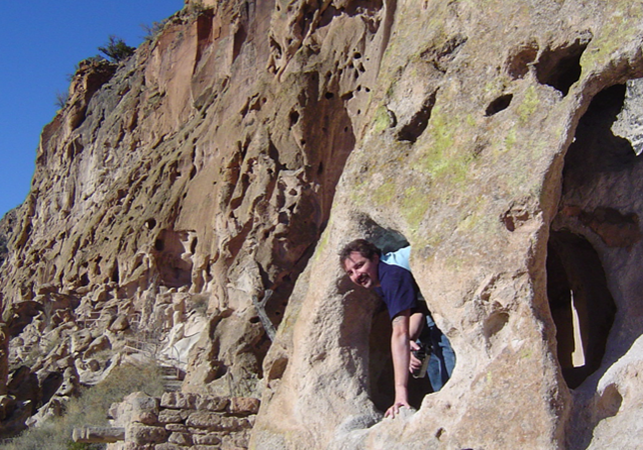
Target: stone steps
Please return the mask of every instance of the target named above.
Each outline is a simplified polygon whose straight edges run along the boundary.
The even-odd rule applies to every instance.
[[[173,366],[161,365],[161,371],[162,375],[164,388],[166,392],[175,392],[180,390],[182,386],[182,382],[185,375],[182,370]]]

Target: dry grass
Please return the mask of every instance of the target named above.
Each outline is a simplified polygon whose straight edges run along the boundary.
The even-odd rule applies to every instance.
[[[61,417],[51,420],[39,427],[27,430],[17,437],[0,447],[3,450],[96,450],[106,448],[101,444],[82,444],[74,443],[71,439],[72,428],[92,425],[96,426],[107,425],[107,412],[112,403],[119,402],[127,395],[133,392],[140,391],[152,396],[160,396],[163,391],[163,383],[161,371],[157,366],[150,365],[143,367],[131,365],[124,365],[114,369],[104,381],[92,387],[85,389],[80,397],[72,399],[66,406],[66,413]]]

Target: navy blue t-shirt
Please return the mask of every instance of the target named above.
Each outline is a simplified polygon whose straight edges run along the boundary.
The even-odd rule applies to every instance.
[[[396,265],[388,264],[384,262],[380,261],[378,265],[378,274],[380,286],[375,288],[375,290],[385,303],[387,307],[391,319],[404,310],[417,308],[417,301],[419,289],[410,271]]]

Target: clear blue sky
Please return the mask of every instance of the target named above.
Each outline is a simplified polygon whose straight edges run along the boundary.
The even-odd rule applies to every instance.
[[[68,75],[73,73],[75,65],[81,60],[99,53],[97,48],[107,43],[110,35],[115,35],[123,39],[129,46],[138,47],[146,34],[141,25],[151,25],[172,15],[184,6],[183,0],[30,0],[24,1],[0,0],[0,90],[0,217],[24,201],[28,193],[35,166],[35,155],[42,128],[53,119],[57,108],[55,104],[57,92],[66,92],[69,85]]]

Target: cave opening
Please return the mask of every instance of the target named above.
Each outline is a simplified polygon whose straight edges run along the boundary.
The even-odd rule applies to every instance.
[[[190,236],[190,232],[184,231],[176,231],[168,229],[163,229],[155,240],[154,249],[151,253],[154,259],[154,263],[158,268],[160,281],[163,286],[178,288],[191,285],[192,262],[190,257],[196,249],[197,237]]]
[[[624,107],[627,86],[619,84],[604,89],[595,96],[577,125],[574,142],[570,146],[565,157],[559,214],[553,221],[548,243],[547,270],[547,291],[551,313],[557,330],[557,353],[563,376],[569,387],[574,389],[599,368],[607,347],[609,334],[615,318],[617,308],[607,282],[608,276],[597,251],[591,242],[601,242],[608,248],[631,248],[641,237],[636,214],[621,210],[607,197],[599,201],[602,179],[630,169],[637,156],[628,140],[615,134],[613,127]]]
[[[556,326],[557,353],[563,376],[569,388],[577,388],[585,379],[599,368],[604,355],[610,329],[613,323],[616,310],[615,302],[608,288],[605,273],[597,252],[585,237],[564,229],[551,232],[548,244],[547,269],[547,291],[552,318]]]
[[[395,397],[394,372],[391,351],[391,343],[392,325],[388,310],[381,298],[373,293],[374,298],[368,342],[368,374],[370,399],[378,410],[385,411],[394,403]],[[381,249],[383,255],[400,249],[409,246],[409,243],[403,235],[391,229],[385,229],[369,221],[369,225],[366,239]],[[426,394],[434,392],[428,375],[425,371],[421,377],[409,376],[408,387],[409,404],[418,410]],[[425,323],[421,341],[429,342],[433,333]],[[424,300],[420,293],[418,305],[420,311],[427,311]],[[433,357],[430,363],[436,371],[435,365],[440,363]],[[434,352],[442,352],[436,346]]]
[[[572,85],[579,80],[582,71],[580,60],[589,42],[588,35],[578,39],[569,45],[558,48],[549,48],[544,50],[535,66],[537,79],[541,84],[545,84],[550,86],[562,93],[563,97],[567,95]]]

